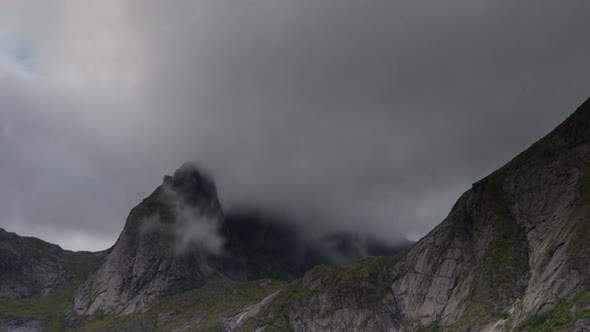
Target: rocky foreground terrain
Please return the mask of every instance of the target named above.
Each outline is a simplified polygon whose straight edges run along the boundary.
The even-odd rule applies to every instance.
[[[242,215],[224,218],[212,179],[189,164],[183,166],[131,212],[117,243],[105,253],[73,253],[39,240],[0,231],[0,327],[8,331],[66,330],[79,331],[590,331],[590,99],[553,131],[501,168],[475,184],[460,197],[445,220],[410,249],[393,256],[394,249],[345,236],[327,236],[338,245],[323,247],[321,241],[300,240],[296,231]],[[341,265],[328,265],[334,256],[350,260],[372,254],[382,254]],[[271,241],[278,236],[290,241]],[[294,244],[293,253],[284,253]]]

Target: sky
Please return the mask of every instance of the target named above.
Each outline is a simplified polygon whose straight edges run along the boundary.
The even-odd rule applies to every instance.
[[[103,250],[114,243],[130,210],[185,161],[194,160],[214,176],[224,209],[253,208],[282,212],[313,232],[341,230],[371,233],[388,240],[402,236],[417,240],[442,221],[462,192],[554,128],[589,97],[590,47],[588,40],[590,3],[586,0],[402,0],[101,0],[0,0],[0,227],[24,235],[35,236],[73,250]]]

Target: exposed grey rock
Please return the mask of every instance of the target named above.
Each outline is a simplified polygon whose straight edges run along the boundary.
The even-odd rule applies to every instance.
[[[40,332],[44,331],[44,326],[43,322],[35,319],[29,318],[20,318],[14,319],[9,321],[2,325],[2,330],[8,332]]]
[[[584,318],[579,320],[573,325],[572,332],[590,332],[590,318]]]

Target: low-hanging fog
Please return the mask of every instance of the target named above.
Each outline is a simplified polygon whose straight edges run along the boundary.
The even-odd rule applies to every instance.
[[[0,0],[0,223],[0,227],[25,235],[34,235],[72,249],[98,250],[112,245],[121,230],[129,210],[186,160],[195,160],[215,177],[224,209],[251,207],[278,211],[312,230],[345,230],[366,232],[386,238],[423,236],[446,216],[455,200],[476,181],[504,163],[559,124],[588,96],[590,6],[587,0],[455,1],[417,0],[230,0],[158,1]]]

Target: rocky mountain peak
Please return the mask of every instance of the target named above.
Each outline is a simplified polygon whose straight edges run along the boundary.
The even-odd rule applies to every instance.
[[[187,162],[175,171],[173,176],[165,176],[164,181],[164,185],[175,191],[178,194],[183,195],[186,200],[197,202],[200,198],[217,199],[217,191],[215,183],[212,177],[199,167],[193,162]]]
[[[154,300],[161,296],[200,286],[204,278],[219,271],[218,260],[214,257],[220,254],[224,242],[221,232],[223,221],[223,215],[213,180],[192,163],[186,163],[171,176],[165,176],[163,184],[131,211],[121,235],[105,260],[96,273],[79,289],[75,301],[75,313],[79,315],[106,314],[126,314],[145,311]]]

